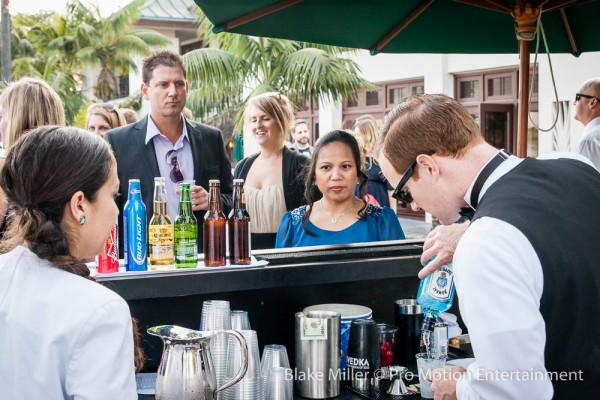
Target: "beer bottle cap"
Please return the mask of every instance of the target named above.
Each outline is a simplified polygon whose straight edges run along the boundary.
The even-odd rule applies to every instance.
[[[209,180],[209,185],[220,185],[220,180],[216,179],[213,179]]]
[[[234,186],[235,184],[239,184],[243,185],[244,181],[244,179],[234,179],[233,182]]]

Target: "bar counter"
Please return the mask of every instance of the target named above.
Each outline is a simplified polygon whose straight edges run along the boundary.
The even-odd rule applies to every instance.
[[[143,336],[142,341],[147,360],[144,370],[152,372],[157,370],[162,350],[161,340],[146,333],[148,327],[169,324],[178,325],[193,329],[199,329],[202,302],[206,300],[229,300],[232,310],[248,310],[252,330],[257,330],[260,352],[265,344],[284,344],[287,348],[290,361],[294,366],[294,314],[311,305],[327,303],[359,304],[371,308],[376,322],[394,322],[394,301],[403,298],[414,298],[419,284],[417,273],[421,266],[420,261],[423,239],[374,243],[367,243],[338,246],[322,246],[299,249],[262,250],[253,252],[253,256],[270,261],[268,265],[262,267],[200,268],[196,269],[109,275],[98,275],[97,280],[123,297],[129,305],[133,316],[138,319]]]

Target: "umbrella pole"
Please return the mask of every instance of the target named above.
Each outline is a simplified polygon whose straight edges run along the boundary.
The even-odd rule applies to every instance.
[[[526,40],[520,40],[520,53],[519,88],[518,130],[517,133],[517,156],[523,158],[527,156],[527,144],[528,124],[529,98],[528,94],[529,88],[529,70],[530,48],[530,42]]]

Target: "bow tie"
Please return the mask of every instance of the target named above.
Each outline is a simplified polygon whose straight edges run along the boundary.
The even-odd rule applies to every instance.
[[[310,148],[307,148],[303,149],[299,149],[299,152],[304,153],[310,153]]]

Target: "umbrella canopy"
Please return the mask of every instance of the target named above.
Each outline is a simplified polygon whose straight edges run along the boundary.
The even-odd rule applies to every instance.
[[[526,156],[527,98],[529,70],[529,42],[534,36],[537,19],[540,13],[550,52],[578,54],[583,52],[600,50],[600,43],[595,32],[600,11],[600,0],[308,0],[194,0],[213,24],[215,32],[225,31],[249,35],[262,36],[365,49],[373,53],[465,53],[469,54],[496,53],[521,53],[519,98],[521,102],[519,113],[517,155]],[[517,41],[517,36],[525,40]]]

